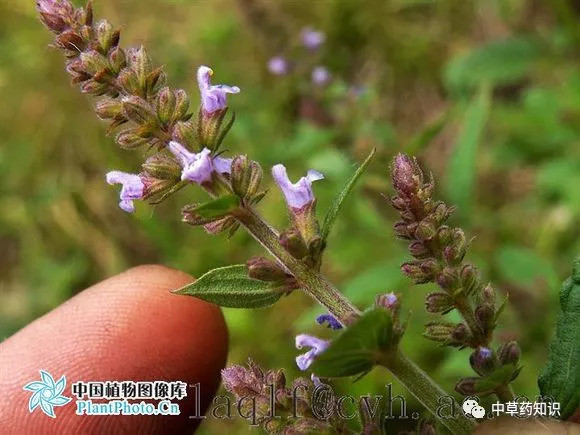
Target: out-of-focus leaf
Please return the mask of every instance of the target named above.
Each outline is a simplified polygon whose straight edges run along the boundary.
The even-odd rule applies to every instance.
[[[225,267],[214,269],[201,276],[198,280],[175,291],[177,294],[193,296],[224,307],[237,308],[259,308],[268,306],[273,304],[282,296],[284,292],[280,285],[274,283],[256,280],[248,277],[246,265],[233,265]]]
[[[363,314],[359,320],[341,333],[331,344],[327,350],[317,357],[312,366],[312,370],[316,375],[324,377],[339,377],[352,376],[370,371],[376,362],[380,352],[389,346],[392,333],[392,318],[389,312],[379,307]]]
[[[457,141],[448,166],[446,182],[446,188],[452,202],[459,207],[459,212],[464,216],[469,214],[474,195],[474,185],[476,177],[476,169],[477,151],[490,110],[490,87],[483,85],[467,109],[461,133]]]
[[[450,110],[447,109],[437,116],[435,120],[434,120],[426,126],[417,134],[411,139],[405,149],[406,154],[414,155],[428,145],[433,139],[439,135],[447,124],[450,116]]]
[[[494,85],[508,84],[517,81],[526,75],[541,52],[533,41],[519,36],[491,42],[468,53],[456,57],[447,65],[444,75],[444,79],[448,88],[453,91],[461,91],[478,85],[484,82]]]
[[[580,282],[580,257],[575,260],[573,269],[572,276],[565,281],[560,292],[560,303],[562,311],[558,317],[555,337],[553,338],[549,348],[549,358],[546,366],[538,379],[538,383],[542,396],[549,397],[561,404],[561,419],[566,419],[580,408]]]
[[[374,148],[365,160],[357,169],[345,185],[342,190],[331,205],[326,215],[321,231],[321,239],[326,240],[342,206],[347,197],[354,187],[357,181],[367,167],[375,153],[375,149]]]
[[[539,278],[544,280],[550,285],[556,285],[557,281],[557,276],[555,271],[551,264],[532,251],[521,247],[507,245],[499,248],[496,257],[496,264],[503,279],[509,282],[526,286],[530,286]]]

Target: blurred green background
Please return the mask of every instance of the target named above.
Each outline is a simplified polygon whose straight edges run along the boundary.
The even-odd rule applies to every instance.
[[[312,167],[325,173],[328,179],[315,185],[321,215],[355,166],[375,146],[379,154],[344,209],[331,237],[323,271],[362,308],[371,304],[376,293],[395,290],[404,293],[403,309],[412,313],[403,348],[450,392],[459,376],[469,375],[468,352],[443,349],[419,336],[428,317],[422,303],[429,286],[413,287],[397,268],[407,257],[404,243],[394,240],[391,228],[396,216],[380,193],[389,193],[388,160],[398,151],[413,152],[436,177],[438,196],[460,206],[451,224],[463,226],[475,238],[468,258],[510,299],[497,334],[499,340],[519,339],[525,368],[515,383],[516,392],[535,397],[537,374],[544,363],[557,309],[558,284],[569,274],[572,258],[580,252],[580,23],[580,2],[575,0],[386,1],[160,0],[97,0],[96,15],[122,27],[123,46],[145,45],[156,63],[165,64],[170,86],[187,88],[196,106],[195,68],[202,63],[213,66],[216,82],[239,85],[243,92],[229,100],[238,117],[225,145],[230,151],[247,153],[266,167],[284,161],[294,179]],[[4,338],[89,285],[133,265],[160,262],[198,276],[210,268],[242,262],[262,250],[241,230],[233,239],[214,237],[180,223],[179,208],[189,199],[184,191],[154,209],[141,204],[133,217],[117,209],[117,191],[105,185],[104,172],[114,168],[136,171],[141,155],[117,149],[93,113],[92,102],[70,85],[60,53],[47,47],[52,35],[37,21],[33,0],[0,2],[0,337]],[[329,332],[314,324],[314,315],[320,312],[305,295],[294,294],[270,309],[255,311],[225,310],[231,336],[230,363],[242,363],[250,356],[266,368],[286,368],[290,379],[295,376],[293,336],[306,330],[324,337]],[[378,369],[356,384],[341,382],[337,388],[356,394],[385,393],[383,385],[391,380],[387,373]],[[325,32],[328,40],[316,54],[298,47],[299,31],[308,25]],[[273,189],[259,209],[279,228],[287,223],[279,192]],[[270,74],[266,67],[268,59],[281,53],[292,59],[295,74],[281,77]],[[309,70],[316,64],[328,66],[334,80],[319,88],[309,82]],[[202,432],[245,431],[245,423],[206,421]]]

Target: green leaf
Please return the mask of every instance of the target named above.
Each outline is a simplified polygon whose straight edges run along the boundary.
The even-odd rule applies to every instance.
[[[364,171],[374,156],[376,150],[374,148],[362,164],[357,169],[345,185],[340,193],[331,205],[324,220],[321,231],[321,237],[324,242],[326,240],[344,202],[347,197],[354,187],[357,181]]]
[[[256,280],[248,277],[246,265],[234,265],[225,267],[214,269],[201,276],[198,280],[173,292],[179,294],[193,296],[224,307],[237,308],[260,308],[274,304],[284,293],[284,289],[280,284]]]
[[[370,371],[376,363],[381,351],[387,349],[391,342],[392,330],[392,318],[389,312],[381,308],[376,308],[363,314],[361,318],[354,324],[350,326],[334,339],[327,350],[317,357],[312,366],[312,370],[316,375],[324,377],[340,377],[351,376]]]
[[[495,370],[490,374],[481,378],[475,382],[474,390],[480,394],[489,393],[495,390],[502,385],[506,385],[514,379],[522,368],[513,364],[505,364]]]
[[[477,151],[489,113],[491,97],[490,88],[483,85],[467,109],[464,120],[463,128],[456,144],[448,166],[446,186],[451,201],[459,207],[459,212],[464,216],[469,215],[474,192],[474,187],[476,176]]]
[[[226,195],[228,196],[223,196],[211,201],[202,204],[196,207],[193,211],[202,218],[206,218],[210,219],[223,217],[232,211],[236,209],[239,205],[239,200],[237,196],[233,195]]]
[[[547,284],[551,286],[557,285],[557,275],[554,269],[550,263],[533,251],[522,247],[506,245],[500,248],[496,254],[496,264],[503,279],[511,283],[527,286],[533,285],[536,280],[541,279]]]
[[[542,396],[550,397],[561,404],[561,419],[566,419],[573,414],[580,406],[580,276],[580,257],[575,259],[572,276],[565,281],[560,292],[560,303],[562,311],[558,317],[555,337],[551,341],[549,348],[549,358],[546,366],[538,379],[538,383]]]

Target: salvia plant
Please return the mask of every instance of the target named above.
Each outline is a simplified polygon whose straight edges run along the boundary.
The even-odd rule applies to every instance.
[[[240,92],[239,87],[212,84],[213,69],[201,65],[196,72],[201,104],[194,115],[187,92],[167,86],[164,70],[153,64],[144,47],[124,49],[119,45],[121,33],[106,20],[94,21],[92,3],[77,9],[67,0],[38,0],[37,7],[42,21],[55,35],[54,46],[64,52],[67,71],[82,92],[98,98],[94,109],[98,117],[109,122],[109,131],[122,149],[144,148],[147,156],[136,173],[113,171],[106,173],[107,183],[120,186],[120,209],[133,213],[136,200],[157,204],[184,187],[205,190],[210,200],[183,206],[182,222],[204,228],[209,234],[232,234],[242,227],[265,248],[270,257],[255,257],[242,264],[213,269],[175,293],[199,298],[225,307],[258,308],[269,306],[296,291],[305,292],[328,311],[314,320],[336,331],[335,337],[328,341],[306,334],[297,335],[295,345],[302,353],[296,357],[297,366],[312,375],[287,383],[283,371],[264,371],[251,360],[247,367],[233,366],[222,371],[225,389],[238,397],[254,397],[257,408],[256,424],[272,433],[347,433],[350,429],[341,421],[316,417],[310,410],[309,398],[302,396],[298,404],[290,402],[290,392],[298,386],[309,391],[325,385],[331,377],[360,377],[379,365],[389,370],[447,431],[456,434],[470,433],[477,423],[459,412],[454,419],[437,415],[438,399],[449,395],[401,351],[399,344],[404,337],[408,316],[400,312],[402,294],[393,292],[377,295],[374,305],[361,312],[320,272],[329,234],[344,202],[374,155],[374,150],[348,180],[322,220],[318,220],[313,184],[325,177],[313,169],[294,182],[282,163],[271,168],[271,174],[285,200],[289,218],[287,228],[277,231],[262,218],[256,208],[266,193],[262,187],[263,167],[244,154],[226,156],[221,147],[235,119],[226,97]],[[506,300],[498,300],[497,292],[465,258],[471,239],[463,230],[446,224],[455,208],[435,198],[435,183],[410,155],[397,154],[390,168],[393,191],[387,202],[401,215],[394,227],[394,235],[408,244],[410,259],[400,270],[416,284],[435,283],[439,290],[425,296],[425,307],[435,317],[425,328],[424,337],[445,346],[472,350],[468,360],[474,375],[457,381],[455,391],[464,396],[495,395],[502,403],[516,399],[511,383],[521,370],[519,345],[513,341],[497,345],[493,336]],[[576,365],[580,360],[577,332],[580,328],[580,261],[576,262],[573,276],[564,285],[561,295],[562,311],[548,364],[539,381],[541,393],[561,402],[563,420],[572,415],[579,406],[580,376]],[[383,423],[361,406],[360,422],[363,434],[383,433]],[[302,35],[305,47],[314,50],[325,40],[323,34],[307,28]],[[268,416],[267,405],[272,393],[280,412],[276,419]],[[420,433],[434,433],[434,421],[425,419],[420,425]],[[284,59],[272,59],[269,69],[284,73]],[[443,315],[456,310],[462,320],[452,324]],[[300,417],[290,408],[298,406]]]

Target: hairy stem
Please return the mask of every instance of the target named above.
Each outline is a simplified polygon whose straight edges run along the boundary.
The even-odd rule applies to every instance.
[[[407,357],[399,351],[386,356],[381,362],[383,366],[390,370],[393,374],[409,391],[420,403],[424,405],[452,434],[469,434],[474,430],[475,426],[474,422],[465,417],[461,411],[456,415],[444,415],[448,413],[439,413],[436,411],[446,406],[448,402],[441,400],[450,396],[444,391],[423,371]]]
[[[236,212],[236,218],[258,242],[268,250],[297,280],[305,291],[345,325],[353,323],[360,316],[360,311],[347,299],[325,278],[317,272],[309,268],[293,257],[280,245],[277,233],[252,210],[248,208],[242,208]],[[449,395],[439,386],[422,370],[399,351],[388,355],[378,363],[390,370],[401,382],[410,393],[415,397],[454,434],[466,434],[471,432],[475,426],[472,422],[462,415],[454,419],[445,419],[437,413],[437,409],[441,407],[440,399]]]

